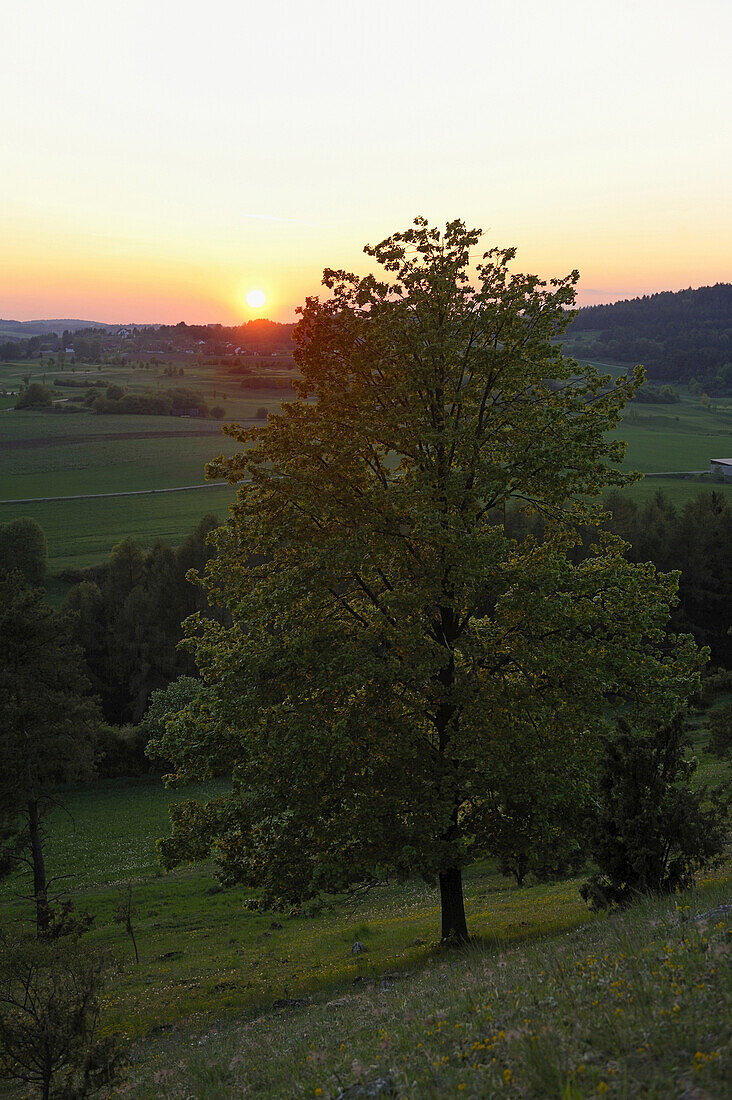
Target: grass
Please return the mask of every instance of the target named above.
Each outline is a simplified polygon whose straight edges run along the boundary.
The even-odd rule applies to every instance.
[[[167,791],[157,779],[105,783],[67,792],[64,810],[57,810],[50,821],[47,849],[49,875],[75,874],[60,884],[78,908],[95,914],[96,922],[88,940],[111,948],[120,960],[120,976],[107,1002],[105,1026],[132,1037],[171,1027],[191,1018],[203,1021],[259,1012],[281,997],[309,995],[361,977],[423,963],[439,932],[439,891],[418,881],[382,889],[357,902],[339,898],[324,906],[289,915],[256,912],[245,907],[249,894],[244,888],[222,889],[208,866],[185,867],[164,877],[156,861],[155,840],[169,831],[167,807],[174,798],[216,795],[223,784],[182,792]],[[590,917],[579,897],[577,881],[518,890],[486,863],[469,868],[466,875],[466,905],[470,924],[479,934],[499,942],[517,942],[571,928]],[[124,884],[133,881],[140,966],[135,968],[125,934],[112,916]],[[19,880],[3,883],[1,897],[6,920],[21,921],[30,917],[30,903],[17,898],[27,885]],[[357,938],[367,944],[368,952],[354,957],[349,950]]]
[[[681,478],[655,478],[647,477],[622,491],[642,505],[660,491],[669,499],[675,507],[682,508],[690,501],[694,499],[702,492],[714,491],[721,494],[727,498],[728,503],[732,504],[732,480],[722,483]]]
[[[105,499],[39,503],[32,505],[13,504],[0,507],[0,522],[8,522],[17,517],[30,515],[40,524],[46,534],[49,550],[49,568],[54,575],[64,569],[82,567],[103,561],[117,542],[128,536],[135,538],[146,548],[159,539],[172,544],[180,543],[206,513],[212,512],[224,520],[229,503],[235,496],[233,488],[215,483],[211,487],[186,492],[134,497],[114,497]]]
[[[15,499],[82,494],[108,493],[199,484],[205,481],[205,465],[217,452],[234,453],[235,445],[227,436],[206,438],[175,438],[102,441],[47,447],[35,447],[28,451],[11,450],[3,454],[3,472],[0,478],[0,493],[3,499]]]
[[[23,444],[30,440],[44,440],[48,445],[0,447],[0,500],[168,488],[204,482],[204,464],[220,452],[233,453],[235,445],[221,434],[218,421],[146,416],[99,416],[86,412],[71,415],[13,409],[15,398],[0,398],[0,443]],[[157,539],[172,543],[180,543],[205,513],[213,511],[223,519],[235,492],[219,485],[199,491],[117,499],[0,504],[0,524],[21,516],[31,516],[45,529],[49,547],[50,574],[97,563],[107,557],[113,545],[129,534],[148,547]],[[200,391],[211,405],[224,404],[227,419],[252,424],[258,408],[278,409],[284,394],[263,390],[240,390],[237,380],[218,367],[186,363],[183,379],[166,379],[161,368],[142,371],[116,366],[77,368],[74,377],[120,384],[135,392],[148,387],[173,388],[177,384]],[[57,374],[71,375],[70,369],[55,372],[25,362],[0,364],[0,388],[17,388],[27,371],[33,381],[41,381],[44,373],[49,384]],[[144,438],[145,433],[161,433],[163,438]],[[129,436],[121,439],[103,438],[115,434]],[[65,396],[84,391],[67,390]]]
[[[216,422],[165,417],[98,416],[88,413],[64,415],[30,411],[4,411],[15,399],[0,399],[0,443],[47,439],[47,446],[8,448],[1,450],[0,499],[56,496],[178,486],[202,482],[204,463],[221,450],[232,451],[232,444],[220,434]],[[45,528],[49,544],[51,573],[100,561],[123,536],[132,535],[148,547],[157,538],[178,543],[207,510],[223,516],[234,493],[224,488],[192,493],[98,501],[0,505],[0,523],[29,514]],[[716,400],[713,411],[704,410],[698,397],[681,388],[682,401],[675,405],[632,405],[616,434],[629,442],[624,467],[649,472],[708,470],[710,458],[732,455],[732,405]],[[120,366],[77,368],[74,377],[120,384],[132,390],[158,386],[165,389],[178,384],[199,390],[211,404],[223,402],[228,419],[250,421],[259,407],[277,408],[283,395],[265,391],[245,391],[218,366],[185,362],[185,376],[177,382],[163,376],[161,368],[142,371]],[[682,477],[645,480],[625,490],[636,500],[645,501],[660,488],[679,507],[707,487],[732,497],[732,484],[702,483]],[[0,365],[0,389],[16,386],[29,369],[33,381],[52,381],[55,372],[23,362]],[[626,369],[617,365],[596,362],[600,370],[616,374]],[[139,438],[104,439],[111,433],[132,433]],[[163,438],[140,438],[146,432],[165,433]],[[191,432],[211,431],[211,438],[191,436]]]
[[[287,915],[253,911],[247,905],[250,894],[242,887],[223,889],[215,880],[211,866],[189,866],[164,876],[157,862],[155,841],[169,832],[168,805],[184,797],[212,797],[226,788],[223,781],[183,791],[170,791],[153,778],[107,782],[65,791],[65,808],[56,810],[49,820],[46,852],[49,876],[73,874],[58,886],[97,919],[88,941],[111,948],[121,965],[105,1009],[105,1027],[131,1038],[196,1022],[198,1027],[268,1011],[276,999],[320,995],[358,979],[374,982],[379,974],[431,966],[440,923],[438,890],[417,880],[380,889],[360,900],[338,899]],[[491,951],[552,936],[595,921],[579,897],[580,879],[520,888],[496,872],[493,863],[483,862],[466,869],[466,907],[470,930]],[[693,716],[694,749],[701,759],[698,782],[729,782],[732,761],[714,758],[704,752],[708,733],[704,712]],[[113,915],[125,884],[132,881],[141,963],[135,967],[129,943]],[[26,922],[31,914],[30,904],[17,896],[28,891],[24,879],[0,883],[0,903],[5,921]],[[368,952],[354,957],[349,949],[357,939],[367,946]]]
[[[396,974],[342,987],[314,1003],[200,1031],[182,1030],[135,1048],[123,1094],[136,1100],[181,1100],[186,1097],[220,1100],[234,1096],[266,1098],[376,1096],[376,1082],[390,1082],[389,1095],[417,1100],[453,1097],[559,1098],[566,1100],[605,1096],[658,1098],[686,1096],[701,1100],[728,1095],[732,988],[728,952],[732,922],[719,913],[701,922],[689,919],[731,899],[729,879],[672,900],[646,901],[621,916],[594,918],[579,930],[506,949],[481,940],[464,953],[432,951],[418,973]]]

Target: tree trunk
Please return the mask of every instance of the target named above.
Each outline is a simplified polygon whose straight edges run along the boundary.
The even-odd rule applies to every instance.
[[[465,943],[468,939],[467,925],[464,906],[462,880],[462,873],[460,867],[454,867],[439,873],[442,919],[442,941]]]
[[[30,841],[32,854],[34,897],[36,909],[36,918],[37,934],[41,936],[47,932],[49,925],[49,911],[47,893],[47,884],[41,837],[40,820],[37,800],[31,799],[28,804]]]

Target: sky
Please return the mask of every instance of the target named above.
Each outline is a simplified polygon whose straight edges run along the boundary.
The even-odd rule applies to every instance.
[[[731,4],[726,0],[452,0],[336,0],[206,0],[26,0],[3,6],[3,63],[0,69],[0,317],[18,319],[72,317],[115,322],[241,323],[257,315],[288,322],[307,294],[318,293],[323,267],[371,270],[362,250],[423,215],[436,225],[457,217],[485,230],[485,247],[517,245],[516,269],[551,277],[579,267],[581,305],[732,280]],[[257,288],[268,299],[259,311],[246,306],[247,291]]]

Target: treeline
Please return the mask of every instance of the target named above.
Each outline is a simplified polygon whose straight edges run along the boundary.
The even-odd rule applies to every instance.
[[[268,354],[279,351],[291,352],[293,324],[282,324],[262,318],[249,321],[239,326],[225,326],[220,324],[190,325],[181,322],[174,326],[170,325],[152,326],[133,330],[124,340],[132,347],[156,347],[159,351],[170,352],[189,350],[193,347],[198,348],[206,355],[222,355],[234,348],[240,348],[251,353]]]
[[[279,376],[265,375],[251,375],[241,379],[240,386],[243,390],[261,390],[284,391],[292,391],[294,388],[292,379]]]
[[[48,342],[48,337],[38,335],[25,339],[13,339],[0,342],[0,361],[5,362],[36,358],[41,354],[44,347]]]
[[[674,404],[680,402],[680,396],[671,386],[667,385],[656,387],[645,383],[630,400],[634,402],[649,404]]]
[[[184,387],[138,393],[128,392],[118,385],[110,383],[102,393],[102,384],[97,381],[91,383],[74,379],[60,378],[53,384],[68,388],[86,388],[86,393],[71,396],[65,411],[79,411],[78,406],[84,406],[100,415],[133,415],[184,416],[221,419],[225,411],[219,406],[210,409],[206,399],[197,391]],[[34,382],[29,384],[20,392],[16,405],[18,409],[51,407],[54,399],[54,392],[43,384]]]
[[[51,332],[25,338],[20,334],[0,342],[0,361],[32,359],[45,355],[53,355],[65,358],[65,349],[71,349],[75,362],[98,362],[107,354],[137,355],[153,353],[172,355],[196,353],[208,356],[225,356],[237,351],[253,355],[291,354],[293,324],[282,324],[262,318],[249,321],[239,326],[226,326],[219,324],[191,325],[181,322],[176,325],[166,325],[85,327],[75,330],[65,329],[61,335]]]
[[[612,517],[610,527],[630,544],[626,557],[635,562],[651,561],[662,571],[680,570],[678,602],[672,609],[669,631],[691,633],[699,646],[710,646],[712,664],[732,669],[732,552],[732,510],[725,495],[714,491],[703,491],[680,508],[676,508],[660,489],[642,506],[620,492],[612,492],[605,500]]]
[[[186,580],[188,569],[202,569],[212,552],[205,537],[219,522],[209,514],[176,550],[159,543],[146,552],[131,538],[115,546],[107,563],[72,575],[77,582],[67,596],[64,606],[78,613],[77,639],[84,649],[95,692],[99,693],[106,718],[113,723],[137,723],[144,716],[151,693],[183,675],[195,675],[195,666],[187,653],[178,649],[182,620],[197,610],[210,612],[199,589]],[[732,617],[732,512],[723,494],[705,491],[678,510],[661,491],[641,506],[620,492],[611,493],[604,502],[611,517],[607,526],[630,544],[627,555],[633,561],[652,561],[661,571],[681,570],[679,596],[668,627],[671,633],[691,633],[700,646],[710,646],[712,665],[732,669],[732,638],[728,632]],[[540,537],[541,520],[515,512],[506,517],[508,533],[520,539],[530,531]],[[596,536],[589,530],[578,553],[584,553]]]
[[[604,526],[630,544],[625,557],[634,562],[652,562],[661,572],[680,571],[678,603],[671,609],[668,633],[691,633],[698,645],[710,647],[712,666],[732,670],[732,636],[729,632],[732,615],[732,510],[724,494],[714,491],[703,491],[678,509],[660,489],[647,502],[639,504],[620,491],[613,491],[605,497],[603,504],[610,517]],[[529,534],[541,540],[544,524],[540,516],[510,510],[505,517],[506,529],[511,536],[521,540]],[[582,542],[576,551],[576,558],[585,555],[596,538],[595,528],[582,532]]]
[[[159,542],[146,551],[131,537],[115,546],[105,564],[64,573],[61,579],[74,582],[62,607],[75,613],[74,637],[83,649],[94,692],[101,698],[102,710],[107,721],[117,726],[140,723],[154,691],[165,688],[181,676],[194,676],[196,668],[188,653],[178,648],[182,621],[197,610],[209,615],[223,614],[208,607],[199,588],[185,578],[190,569],[202,570],[213,551],[205,536],[219,524],[214,515],[206,515],[181,545],[174,549]],[[692,633],[699,645],[710,647],[712,666],[732,669],[732,510],[723,494],[707,490],[677,509],[661,490],[643,505],[618,492],[607,495],[605,506],[610,514],[607,526],[629,543],[627,555],[633,561],[652,561],[662,571],[680,570],[679,598],[667,629],[674,633]],[[46,571],[46,539],[34,519],[20,518],[0,527],[0,573],[20,568],[30,583],[41,583]],[[122,774],[132,759],[142,762],[145,737],[136,729],[123,731],[121,740],[113,737],[107,751]],[[541,538],[542,519],[508,512],[505,521],[508,534],[521,540],[529,533]],[[590,530],[577,554],[585,553],[594,536]]]
[[[732,392],[732,283],[719,283],[714,286],[676,292],[665,292],[612,304],[583,307],[568,329],[564,344],[565,350],[572,355],[606,358],[623,362],[641,362],[646,366],[649,376],[657,380],[690,382],[694,380],[711,395]]]
[[[137,723],[145,713],[151,693],[183,675],[195,674],[195,665],[187,653],[177,648],[182,634],[181,621],[196,611],[209,608],[199,589],[185,578],[190,569],[201,570],[213,552],[205,538],[220,523],[215,516],[208,514],[177,549],[158,542],[147,552],[133,538],[127,538],[114,547],[107,562],[101,565],[62,574],[62,579],[76,581],[64,600],[63,609],[75,612],[74,637],[83,650],[94,693],[99,696],[105,718],[113,724]]]
[[[143,393],[126,393],[118,386],[109,386],[104,395],[93,394],[89,402],[93,411],[101,415],[149,415],[170,416],[183,415],[204,418],[209,417],[209,407],[202,395],[190,389],[182,387],[175,389]]]

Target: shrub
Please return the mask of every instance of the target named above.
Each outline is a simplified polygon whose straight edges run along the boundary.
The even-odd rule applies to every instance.
[[[210,413],[211,418],[218,420],[222,420],[225,415],[225,410],[221,405],[217,405],[211,408]]]
[[[728,691],[732,691],[732,669],[722,669],[704,677],[701,682],[700,692],[693,702],[705,707],[709,706],[714,700],[717,695]]]
[[[42,1100],[47,1100],[51,1095],[82,1099],[111,1082],[119,1060],[117,1042],[113,1037],[98,1038],[99,1002],[108,969],[105,955],[80,948],[78,940],[60,939],[53,942],[41,942],[4,936],[0,940],[0,1062],[6,1076],[39,1088]]]
[[[29,584],[38,585],[43,581],[47,570],[47,546],[45,534],[37,521],[30,517],[20,517],[5,524],[0,524],[0,572],[9,572],[17,569]]]
[[[26,408],[35,408],[52,406],[53,400],[53,396],[51,390],[39,383],[29,383],[19,396],[15,407],[19,409]]]
[[[726,842],[726,827],[718,810],[705,805],[706,790],[691,791],[688,785],[698,762],[684,755],[689,743],[679,714],[670,723],[647,732],[635,731],[622,719],[615,736],[607,739],[599,773],[599,810],[590,849],[599,871],[581,888],[581,895],[594,908],[628,904],[644,893],[667,893],[693,885],[694,872],[717,862]]]
[[[97,771],[100,777],[114,779],[126,777],[137,777],[153,773],[160,770],[152,765],[145,752],[149,734],[139,726],[127,724],[120,727],[105,725],[99,731],[97,738],[98,751],[100,755],[97,766]]]

